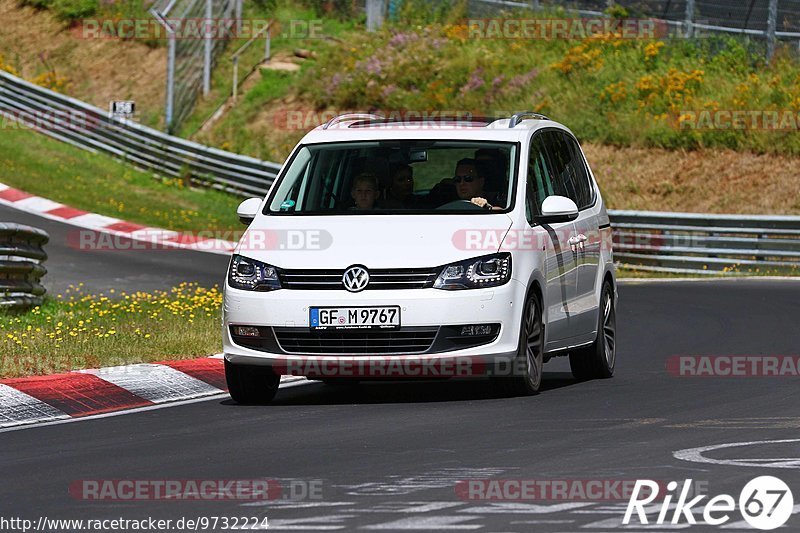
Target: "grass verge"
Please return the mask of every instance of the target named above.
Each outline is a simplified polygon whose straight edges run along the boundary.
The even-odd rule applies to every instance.
[[[23,129],[9,120],[0,138],[0,182],[43,197],[77,208],[146,225],[179,231],[218,230],[242,230],[235,211],[241,199],[219,191],[200,188],[186,188],[180,180],[159,180],[152,175],[123,164],[106,155],[89,153],[35,132]]]
[[[194,284],[183,284],[168,291],[126,293],[89,295],[76,287],[26,314],[18,315],[0,315],[0,378],[48,374],[80,369],[212,355],[221,351],[220,321],[222,295],[218,288],[204,288]]]

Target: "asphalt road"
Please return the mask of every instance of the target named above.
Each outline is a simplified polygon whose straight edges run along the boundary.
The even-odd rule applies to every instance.
[[[678,450],[729,443],[799,439],[800,411],[796,377],[752,378],[690,378],[669,376],[664,367],[668,357],[676,355],[798,355],[800,283],[792,282],[718,282],[627,285],[620,287],[618,373],[611,381],[573,382],[563,359],[545,366],[544,392],[536,397],[493,398],[482,384],[458,382],[367,384],[350,389],[316,384],[280,390],[275,403],[266,407],[237,406],[225,398],[151,411],[0,434],[0,517],[100,518],[269,517],[269,530],[471,530],[483,532],[536,531],[610,531],[618,529],[628,500],[594,501],[467,501],[457,494],[457,481],[474,479],[521,480],[693,480],[706,495],[729,493],[737,499],[746,482],[759,475],[775,475],[789,484],[800,501],[800,442],[756,444],[706,452],[705,456],[719,460],[748,460],[751,466],[691,462],[674,457]],[[310,487],[316,494],[303,500],[179,502],[175,501],[86,501],[69,496],[68,487],[77,480],[145,480],[252,479],[278,479],[283,487]],[[800,516],[794,514],[784,531],[800,531]],[[728,527],[742,518],[736,511]],[[688,531],[720,529],[696,526]]]
[[[141,250],[132,249],[95,251],[77,249],[76,231],[87,231],[69,225],[44,218],[0,204],[0,221],[25,224],[45,230],[50,234],[50,242],[44,247],[49,256],[45,264],[48,271],[42,282],[50,294],[63,294],[69,285],[84,283],[84,292],[91,293],[107,292],[111,288],[118,292],[165,290],[183,282],[196,282],[207,287],[223,284],[229,257],[221,255],[177,249]],[[120,243],[124,248],[130,240],[120,237]]]

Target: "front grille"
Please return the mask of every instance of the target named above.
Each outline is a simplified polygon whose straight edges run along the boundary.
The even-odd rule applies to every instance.
[[[437,326],[429,327],[402,327],[398,329],[373,330],[365,329],[341,330],[311,330],[307,328],[273,327],[274,334],[282,350],[287,353],[308,354],[321,354],[325,353],[342,354],[406,354],[423,353],[429,350],[439,330]]]
[[[370,278],[369,283],[365,290],[420,289],[432,287],[439,274],[439,269],[424,268],[426,269],[382,269],[368,270]],[[345,290],[342,281],[345,270],[279,270],[280,283],[284,289],[305,290]]]

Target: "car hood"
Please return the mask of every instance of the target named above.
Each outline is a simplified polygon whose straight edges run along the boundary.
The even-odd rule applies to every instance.
[[[446,215],[417,215],[397,216],[375,215],[315,216],[258,216],[245,233],[237,247],[235,253],[286,269],[343,269],[356,264],[372,269],[389,268],[423,268],[443,265],[461,260],[497,252],[513,221],[507,214],[477,214],[470,216]]]

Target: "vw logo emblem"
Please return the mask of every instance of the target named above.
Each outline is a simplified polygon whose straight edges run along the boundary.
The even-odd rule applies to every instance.
[[[365,289],[369,282],[369,274],[365,267],[357,266],[353,266],[345,270],[343,277],[343,284],[346,290],[353,292],[359,292]]]

